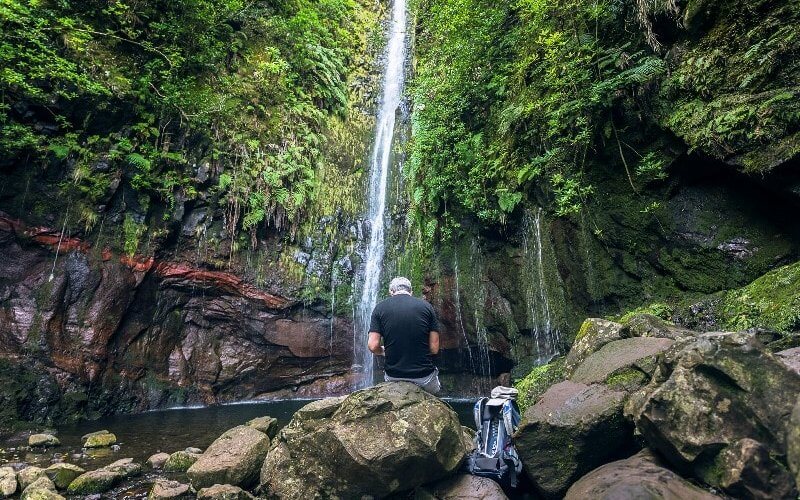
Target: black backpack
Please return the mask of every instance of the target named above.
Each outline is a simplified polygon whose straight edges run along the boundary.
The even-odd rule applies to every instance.
[[[474,405],[474,415],[477,431],[474,440],[475,448],[469,457],[467,464],[469,472],[474,475],[491,478],[505,488],[516,488],[518,481],[518,477],[522,469],[522,464],[512,441],[512,436],[519,426],[520,414],[515,399],[517,391],[512,388],[499,386],[492,389],[491,398],[481,398]]]

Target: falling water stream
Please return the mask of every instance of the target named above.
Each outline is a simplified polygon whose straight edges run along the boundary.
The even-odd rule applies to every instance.
[[[385,55],[386,62],[383,76],[381,97],[370,166],[370,177],[368,195],[368,217],[370,228],[368,244],[366,249],[364,270],[360,299],[354,324],[354,370],[363,373],[359,386],[370,386],[373,379],[373,358],[367,347],[366,337],[371,313],[377,301],[385,249],[385,217],[387,186],[392,157],[392,146],[394,137],[396,114],[401,102],[404,83],[407,46],[406,39],[406,0],[393,0],[388,42]]]

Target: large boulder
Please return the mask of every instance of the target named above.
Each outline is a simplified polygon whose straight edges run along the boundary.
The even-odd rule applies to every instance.
[[[676,346],[663,354],[650,384],[633,395],[626,404],[625,410],[649,445],[680,470],[689,472],[717,487],[730,485],[714,467],[724,459],[730,463],[742,439],[748,438],[759,443],[768,455],[779,457],[786,456],[789,419],[800,392],[800,377],[765,349],[752,333],[703,333],[693,341]],[[754,480],[750,474],[745,474],[735,481],[737,493],[748,488],[747,482],[753,480],[753,489],[758,490],[763,477]],[[763,455],[759,452],[750,459],[743,455],[742,460],[751,462]],[[719,456],[728,448],[728,457]]]
[[[590,355],[595,352],[607,343],[624,338],[621,333],[623,326],[624,325],[599,318],[588,318],[582,324],[576,336],[575,340],[566,357],[564,367],[564,371],[567,376],[571,375],[576,368]]]
[[[588,356],[573,372],[570,379],[576,382],[587,384],[603,382],[614,374],[631,367],[649,375],[655,370],[656,356],[673,345],[673,340],[665,338],[647,337],[634,337],[614,341],[607,343],[597,351]]]
[[[519,429],[514,438],[525,472],[542,495],[547,498],[560,498],[574,481],[589,471],[630,451],[633,441],[633,427],[623,416],[624,392],[616,391],[600,384],[588,385],[569,381],[565,381],[551,387],[536,404],[526,411]]]
[[[569,488],[564,500],[688,500],[713,500],[722,498],[696,487],[677,474],[662,466],[656,457],[648,450],[644,450],[630,458],[613,462],[602,466],[584,476]]]
[[[414,500],[506,500],[507,496],[497,482],[487,478],[464,474],[460,474],[431,484],[420,487],[415,491]]]
[[[258,480],[259,472],[269,449],[270,441],[266,434],[246,425],[241,425],[227,431],[214,441],[191,467],[187,471],[192,487],[196,490],[218,484],[231,484],[235,486],[249,486]]]
[[[125,458],[117,461],[102,468],[82,474],[73,480],[69,485],[67,489],[68,493],[75,495],[90,495],[103,493],[109,490],[126,479],[137,475],[141,473],[142,467],[129,458]]]
[[[0,497],[8,497],[12,495],[16,492],[18,485],[16,473],[12,467],[6,467],[0,467]]]
[[[82,474],[86,472],[84,469],[76,465],[61,462],[50,465],[44,472],[47,476],[55,485],[59,489],[66,489],[72,481]]]
[[[346,397],[312,403],[298,411],[288,425],[280,431],[261,471],[262,488],[267,494],[287,499],[324,498],[360,498],[366,495],[380,498],[446,477],[456,470],[465,456],[462,429],[456,413],[446,404],[413,384],[405,382],[390,382],[356,392]]]

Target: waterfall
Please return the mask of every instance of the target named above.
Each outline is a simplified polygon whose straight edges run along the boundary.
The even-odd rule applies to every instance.
[[[371,313],[377,302],[384,254],[386,194],[394,134],[396,113],[401,101],[404,84],[406,53],[406,7],[405,0],[393,0],[389,37],[385,55],[385,66],[382,84],[382,93],[376,127],[370,167],[370,177],[368,193],[368,218],[370,226],[369,242],[366,249],[363,280],[361,288],[361,296],[355,320],[354,337],[354,371],[361,371],[363,375],[360,385],[365,386],[371,385],[373,378],[373,358],[367,347],[367,335]]]
[[[454,298],[454,305],[457,324],[464,341],[464,347],[467,351],[471,372],[475,373],[475,365],[472,353],[470,348],[469,341],[463,320],[460,288],[458,255],[456,251],[454,254]]]
[[[545,249],[542,234],[542,209],[540,208],[533,214],[526,212],[524,222],[523,245],[526,264],[526,299],[528,307],[528,320],[531,326],[536,352],[537,364],[546,363],[559,353],[561,341],[559,329],[554,317],[554,312],[548,288],[548,275],[544,253]]]

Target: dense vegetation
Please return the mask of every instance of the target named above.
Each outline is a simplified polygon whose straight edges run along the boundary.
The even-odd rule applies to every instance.
[[[674,153],[645,135],[652,129],[679,135],[690,149],[696,148],[713,157],[745,165],[745,170],[760,171],[798,152],[796,87],[798,36],[793,21],[799,14],[791,2],[759,2],[721,8],[714,2],[693,2],[681,8],[671,1],[577,0],[487,2],[479,0],[417,0],[419,68],[413,86],[415,109],[410,171],[414,209],[430,235],[438,224],[447,233],[467,216],[489,225],[503,223],[523,199],[534,198],[560,216],[578,213],[592,195],[595,186],[587,174],[599,156],[618,164],[629,190],[635,194],[654,181],[666,178]],[[698,44],[692,31],[707,29],[712,20],[718,26]],[[778,144],[780,151],[769,155],[761,151],[765,144]],[[753,17],[765,17],[751,30]]]
[[[41,178],[48,169],[63,173],[57,195],[88,231],[97,225],[101,206],[122,181],[133,189],[137,199],[127,200],[124,218],[125,251],[134,253],[152,201],[167,207],[160,216],[168,218],[176,199],[189,200],[209,193],[198,193],[197,184],[210,177],[215,183],[210,191],[226,208],[225,224],[229,233],[252,229],[263,222],[278,227],[295,226],[315,186],[315,168],[324,146],[326,117],[343,113],[347,103],[347,70],[359,42],[354,33],[362,7],[355,0],[187,1],[159,1],[1,0],[0,13],[0,165],[28,168]],[[55,207],[38,206],[38,213],[53,212]]]

